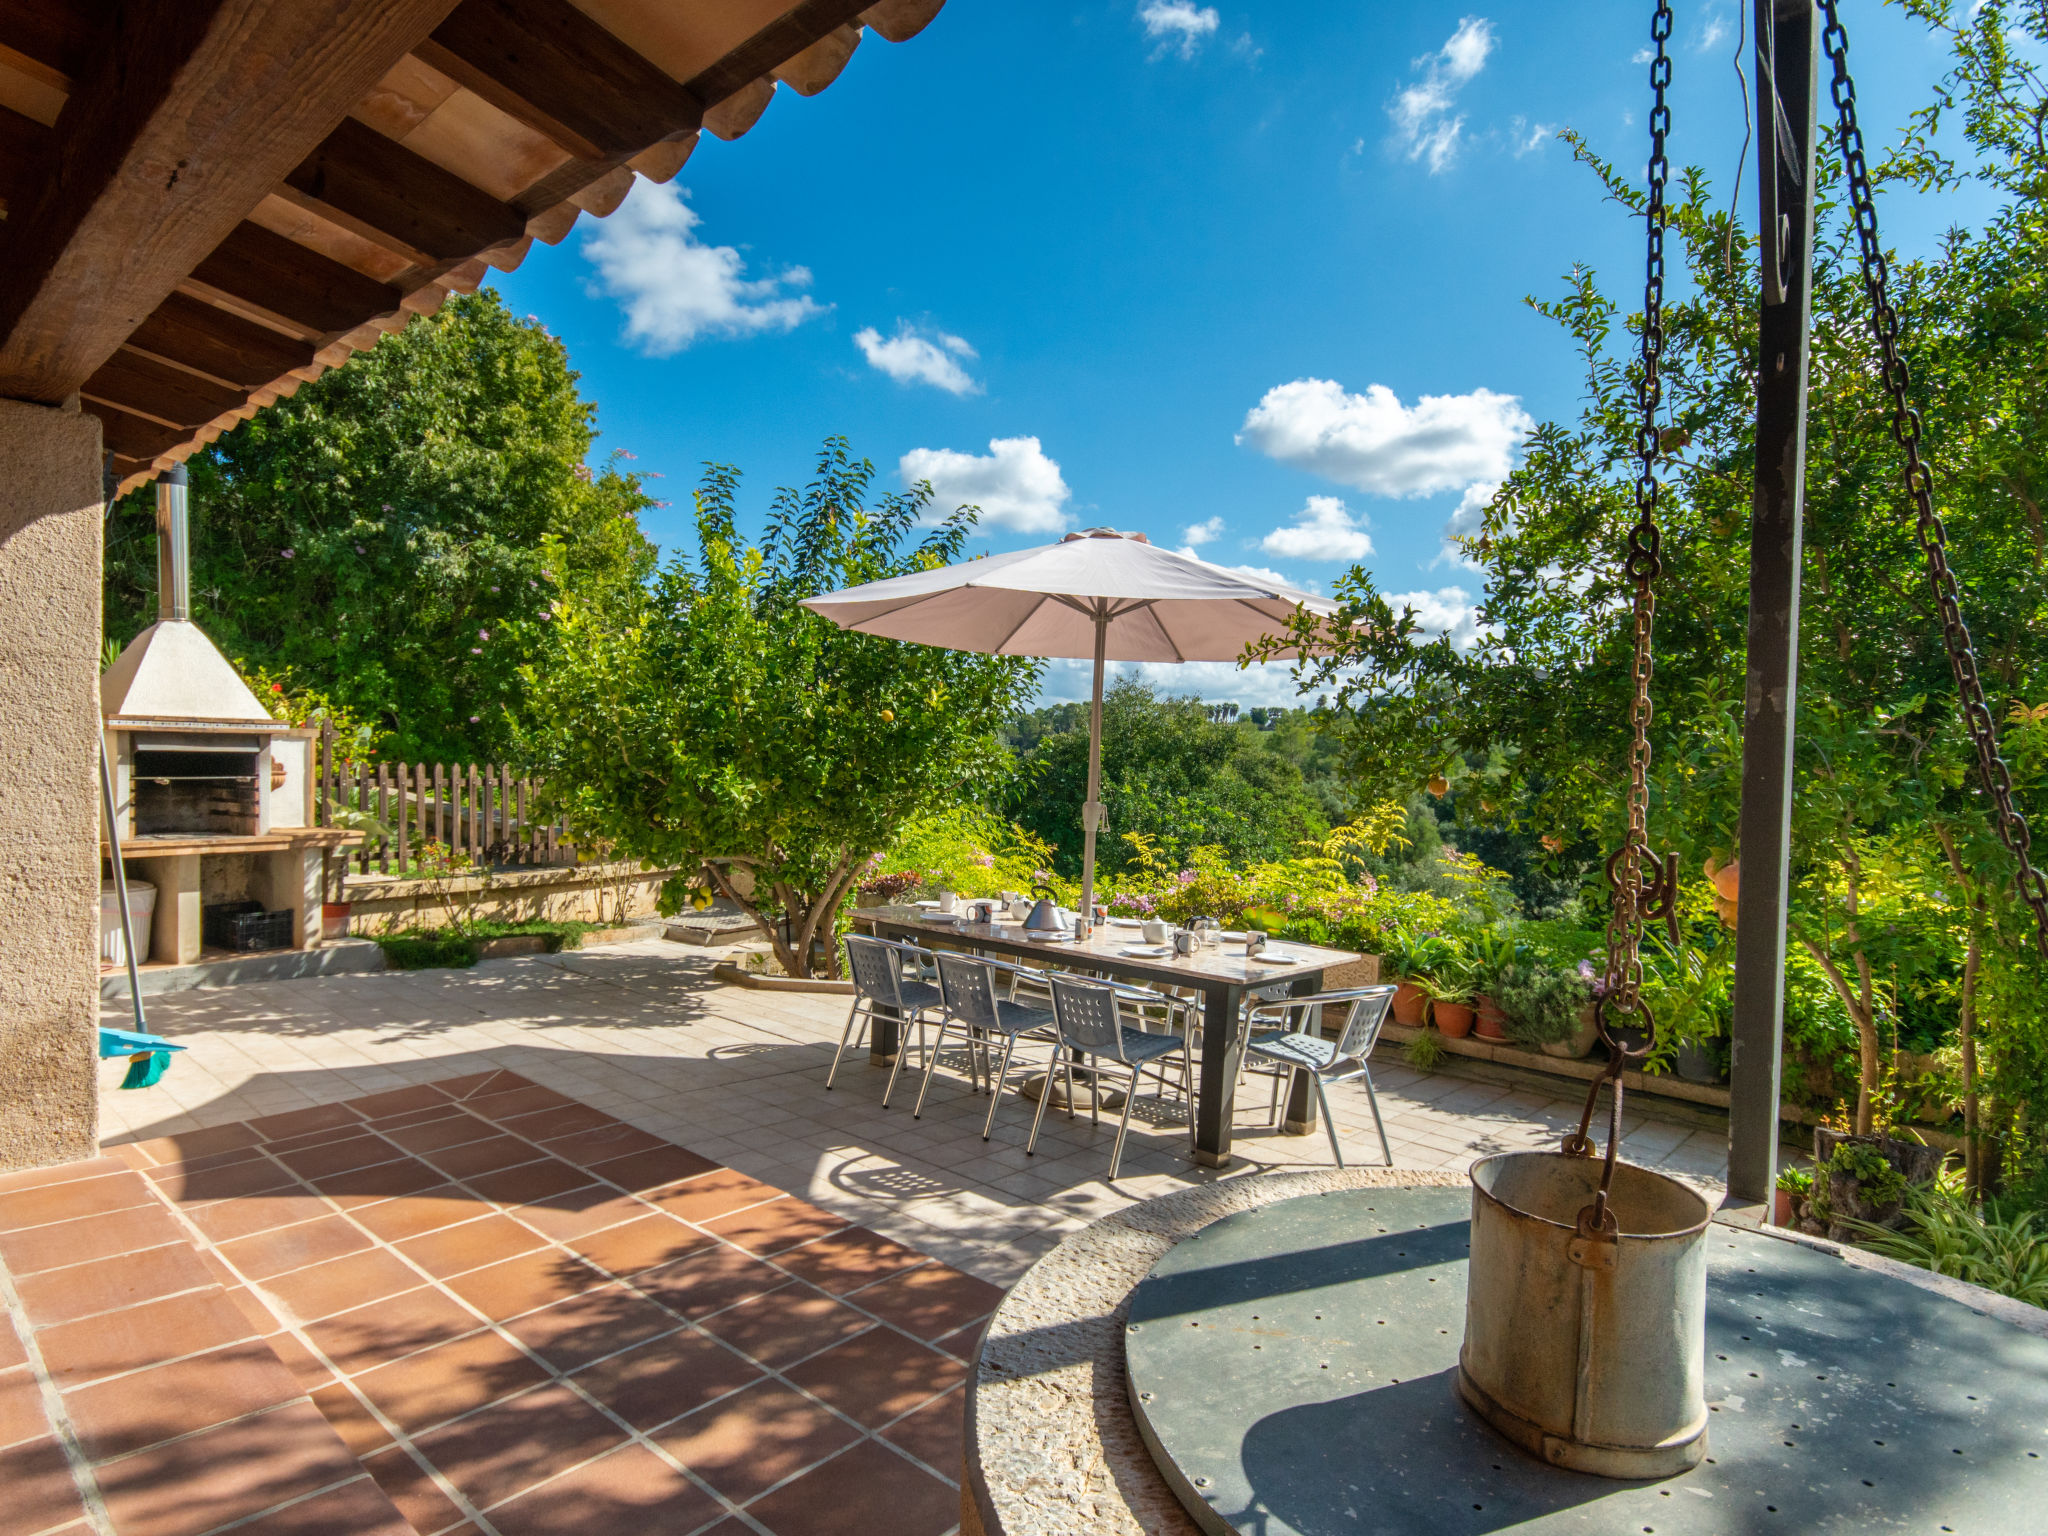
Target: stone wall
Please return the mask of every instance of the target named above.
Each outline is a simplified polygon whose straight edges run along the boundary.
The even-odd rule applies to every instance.
[[[97,1142],[97,931],[100,821],[97,755],[102,549],[99,421],[76,410],[0,400],[0,957],[0,1170],[35,1167],[93,1155]]]
[[[439,883],[349,874],[344,892],[351,905],[350,930],[353,935],[368,936],[411,928],[432,928],[445,925],[454,907],[474,896],[478,917],[507,922],[538,920],[604,922],[655,916],[659,889],[675,870],[643,870],[632,864],[617,863],[497,871],[487,878],[475,877]]]

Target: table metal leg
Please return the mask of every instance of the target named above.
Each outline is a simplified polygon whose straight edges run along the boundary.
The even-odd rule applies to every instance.
[[[1236,1028],[1245,990],[1239,984],[1204,985],[1203,990],[1203,1035],[1193,1157],[1198,1164],[1218,1169],[1230,1166],[1234,1096],[1241,1045]]]
[[[1291,1073],[1287,1106],[1282,1125],[1283,1132],[1292,1135],[1310,1135],[1317,1129],[1318,1117],[1316,1087],[1312,1074],[1298,1069]],[[1298,979],[1290,985],[1289,995],[1306,996],[1322,991],[1323,975],[1319,972]]]
[[[894,1063],[901,1047],[902,1023],[895,1009],[887,1005],[876,1005],[873,1009],[868,1033],[869,1057],[872,1065],[887,1067]]]

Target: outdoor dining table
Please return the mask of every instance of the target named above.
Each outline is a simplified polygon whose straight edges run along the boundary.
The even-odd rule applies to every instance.
[[[1322,990],[1324,973],[1362,958],[1351,952],[1291,942],[1272,942],[1272,959],[1248,958],[1243,939],[1197,949],[1192,955],[1140,956],[1123,952],[1146,947],[1137,928],[1103,924],[1087,941],[1034,939],[1016,922],[977,924],[943,917],[925,908],[898,905],[856,909],[853,920],[880,938],[1000,956],[1033,965],[1053,965],[1144,985],[1183,987],[1199,992],[1202,1002],[1202,1040],[1198,1076],[1194,1160],[1207,1167],[1230,1166],[1235,1086],[1244,1042],[1237,1024],[1248,992],[1270,999],[1310,995]],[[1297,1070],[1292,1079],[1284,1125],[1289,1134],[1308,1134],[1316,1129],[1316,1102],[1308,1077]],[[872,1059],[891,1061],[899,1048],[897,1023],[878,1012],[869,1038]]]

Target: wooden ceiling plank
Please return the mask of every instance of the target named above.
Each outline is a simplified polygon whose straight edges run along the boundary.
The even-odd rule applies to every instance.
[[[284,374],[311,364],[316,348],[310,343],[289,337],[183,293],[172,293],[129,338],[131,346],[183,364],[246,390],[256,389]]]
[[[245,402],[247,391],[204,379],[123,347],[80,388],[85,398],[108,403],[192,430]]]
[[[417,54],[424,61],[586,161],[617,161],[640,152],[652,143],[698,126],[704,104],[683,86],[565,0],[462,0]]]
[[[177,0],[173,3],[116,6],[85,58],[57,122],[54,167],[32,202],[0,224],[0,396],[55,403],[72,393],[105,362],[128,335],[244,217],[450,9],[448,0]]]
[[[383,232],[437,263],[465,260],[478,251],[519,238],[526,222],[517,211],[354,118],[346,119],[285,181],[290,187],[362,225]]]
[[[244,221],[209,255],[192,269],[191,278],[252,306],[295,323],[316,334],[327,335],[350,329],[366,316],[396,309],[404,297],[402,290],[368,277],[256,224]]]
[[[54,143],[53,131],[31,118],[0,104],[0,201],[12,208],[23,195],[30,193],[46,165]]]
[[[0,0],[0,46],[7,47],[65,76],[75,77],[84,69],[94,41],[104,26],[109,6],[106,0]]]
[[[102,421],[104,449],[120,458],[148,461],[186,442],[192,435],[191,428],[167,426],[101,402],[81,400],[81,409]]]

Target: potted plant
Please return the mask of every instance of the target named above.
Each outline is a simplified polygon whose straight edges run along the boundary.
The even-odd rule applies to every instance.
[[[1849,1135],[1823,1127],[1816,1130],[1813,1187],[1802,1229],[1841,1242],[1853,1241],[1869,1227],[1892,1227],[1900,1220],[1908,1187],[1932,1185],[1945,1155],[1937,1148],[1883,1134]]]
[[[1516,1043],[1538,1047],[1547,1054],[1563,1057],[1581,1056],[1589,1052],[1596,1031],[1592,1022],[1590,989],[1578,974],[1535,965],[1507,967],[1496,984],[1496,997],[1507,1018],[1508,1035]]]
[[[1472,1032],[1476,1015],[1471,1003],[1473,974],[1469,960],[1459,951],[1435,964],[1429,974],[1417,979],[1430,1005],[1430,1015],[1438,1031],[1446,1038],[1464,1038]]]
[[[1430,998],[1424,984],[1434,968],[1457,957],[1456,946],[1436,934],[1412,935],[1400,929],[1392,929],[1383,937],[1381,958],[1385,977],[1397,985],[1391,1008],[1394,1022],[1411,1027],[1424,1025],[1427,1021]]]
[[[1533,957],[1530,948],[1506,934],[1497,932],[1480,932],[1469,941],[1477,1032],[1481,1038],[1502,1041],[1509,1040],[1508,1017],[1497,998],[1504,981],[1529,968]]]
[[[1805,1214],[1805,1208],[1813,1190],[1814,1176],[1811,1169],[1798,1165],[1791,1165],[1780,1171],[1775,1182],[1772,1224],[1781,1227],[1793,1227]]]

